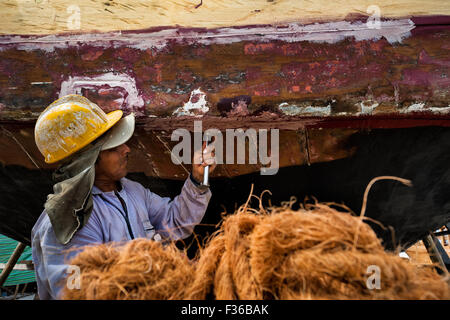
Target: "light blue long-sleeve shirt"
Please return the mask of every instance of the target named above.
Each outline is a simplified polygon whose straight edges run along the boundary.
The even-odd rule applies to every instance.
[[[131,234],[136,238],[145,238],[157,240],[164,239],[178,240],[190,236],[195,226],[200,223],[204,215],[211,196],[210,190],[198,187],[188,178],[185,182],[180,194],[172,200],[168,197],[160,197],[136,182],[124,178],[120,180],[122,188],[118,193],[125,203],[128,214],[128,225],[125,216],[125,211],[118,197],[114,192],[103,192],[94,186],[92,191],[93,197],[93,209],[90,217],[86,224],[76,233],[68,244],[63,245],[56,238],[48,216],[45,209],[32,229],[32,253],[35,270],[39,299],[58,299],[66,280],[72,269],[69,269],[68,261],[80,251],[75,249],[68,253],[63,251],[84,246],[112,242],[121,242],[131,240]]]

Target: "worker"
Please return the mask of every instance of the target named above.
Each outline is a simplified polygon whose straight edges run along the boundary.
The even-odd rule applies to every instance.
[[[211,193],[208,186],[202,184],[204,168],[208,165],[211,173],[215,167],[213,146],[203,146],[203,150],[195,151],[191,174],[186,180],[179,195],[173,199],[159,196],[138,183],[125,178],[130,149],[125,143],[133,136],[135,122],[133,114],[123,117],[120,109],[107,114],[99,107],[86,98],[78,95],[69,95],[59,99],[46,108],[37,120],[35,128],[35,141],[47,163],[61,163],[53,175],[54,182],[53,193],[48,196],[43,211],[32,230],[32,253],[38,290],[39,299],[61,299],[62,288],[67,285],[68,272],[77,270],[69,267],[68,261],[81,251],[84,246],[112,242],[123,242],[138,238],[145,238],[157,241],[169,241],[187,238],[192,234],[194,226],[201,222],[207,208]]]

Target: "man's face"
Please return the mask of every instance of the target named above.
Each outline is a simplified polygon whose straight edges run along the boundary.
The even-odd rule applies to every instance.
[[[109,180],[118,181],[122,178],[126,176],[127,172],[128,155],[131,149],[125,144],[124,144],[112,149],[101,151],[99,155],[98,161],[96,165],[96,176],[100,178],[105,178]]]

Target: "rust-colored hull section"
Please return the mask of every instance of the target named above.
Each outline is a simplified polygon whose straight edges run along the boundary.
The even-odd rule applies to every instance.
[[[165,178],[184,179],[190,166],[173,165],[169,153],[174,144],[170,138],[172,131],[179,128],[193,129],[194,120],[202,121],[203,129],[216,128],[222,131],[231,128],[280,129],[280,167],[335,160],[350,156],[354,150],[350,138],[355,131],[376,128],[402,128],[420,126],[449,126],[450,118],[450,30],[448,17],[430,18],[422,17],[414,19],[401,19],[383,22],[381,30],[367,30],[362,19],[317,25],[253,26],[212,29],[162,28],[114,33],[89,33],[40,36],[0,36],[0,142],[2,149],[0,160],[5,164],[15,164],[31,168],[48,168],[34,145],[33,132],[34,122],[46,106],[62,95],[70,93],[83,94],[97,103],[107,112],[117,109],[135,113],[137,117],[137,132],[130,142],[133,152],[130,161],[131,171],[144,171],[147,175]],[[260,164],[228,164],[217,169],[216,175],[230,177],[260,170]]]
[[[188,102],[194,108],[187,113],[215,116],[241,116],[243,125],[250,114],[257,117],[270,113],[292,117],[313,115],[325,117],[408,113],[429,111],[436,114],[448,114],[450,77],[450,29],[448,25],[433,26],[414,25],[402,41],[390,43],[386,38],[358,40],[351,36],[335,42],[304,41],[295,28],[287,37],[283,28],[261,27],[254,30],[279,33],[281,40],[274,40],[275,35],[261,35],[257,40],[249,34],[252,29],[235,28],[236,35],[232,40],[224,30],[183,29],[153,30],[115,34],[64,35],[48,37],[0,36],[0,121],[35,120],[39,113],[64,91],[82,93],[99,104],[106,111],[117,109],[136,112],[143,122],[152,123],[153,117],[171,118],[186,114],[184,107]],[[164,31],[179,35],[176,39],[160,37]],[[216,40],[205,41],[214,35]]]

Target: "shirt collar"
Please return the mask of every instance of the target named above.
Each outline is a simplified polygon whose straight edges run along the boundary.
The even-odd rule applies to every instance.
[[[92,191],[92,195],[98,195],[102,194],[109,195],[109,194],[113,195],[114,193],[114,191],[104,192],[99,189],[99,188],[94,185],[93,186]],[[121,187],[120,191],[117,192],[121,193],[124,189],[124,185],[123,180],[125,178],[122,178],[119,182],[119,183]]]

